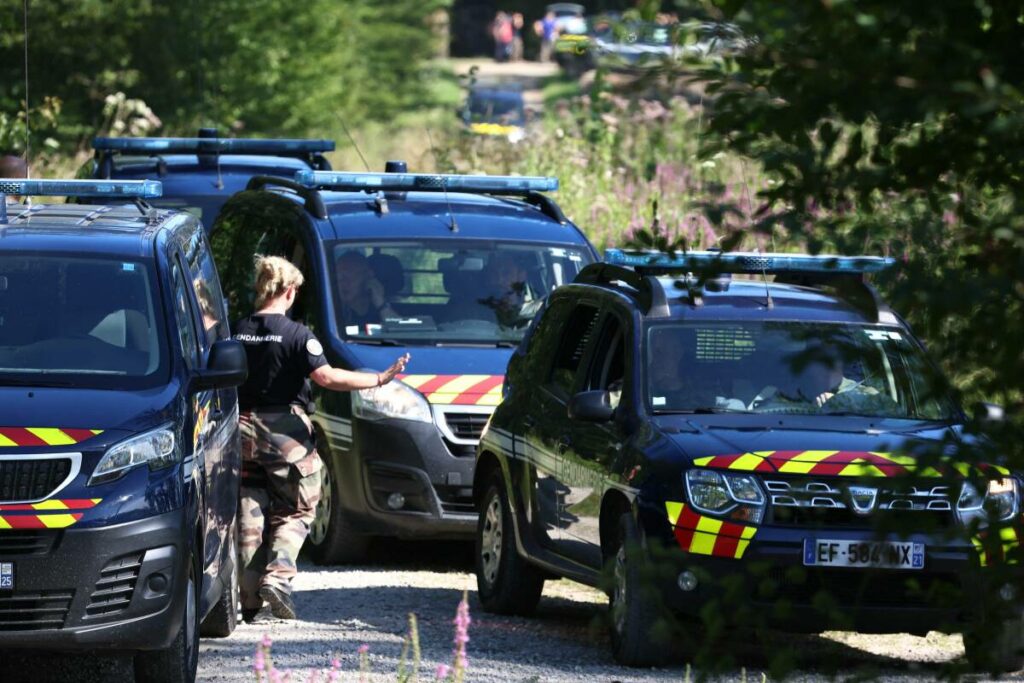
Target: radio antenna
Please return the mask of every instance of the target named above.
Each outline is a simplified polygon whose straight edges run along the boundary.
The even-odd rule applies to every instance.
[[[25,99],[25,151],[26,177],[31,179],[31,153],[30,130],[29,83],[29,63],[28,40],[28,0],[23,0],[23,40]]]
[[[363,164],[367,172],[372,172],[368,163],[361,151],[356,141],[350,132],[343,119],[336,111],[335,115],[346,136],[352,145]]]
[[[451,232],[458,232],[458,226],[449,199],[446,182],[442,178],[442,188],[447,208],[448,217],[450,222],[448,226]],[[437,165],[437,151],[434,144],[430,128],[425,125],[425,130],[427,134],[431,150],[435,157],[435,165]]]

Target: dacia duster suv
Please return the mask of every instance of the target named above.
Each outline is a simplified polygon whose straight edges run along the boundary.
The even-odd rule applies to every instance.
[[[1022,634],[1016,575],[994,571],[1018,553],[1020,478],[999,465],[968,465],[946,455],[965,444],[964,416],[905,323],[882,303],[863,275],[892,265],[881,258],[693,252],[676,256],[608,251],[605,263],[590,265],[570,284],[555,291],[508,365],[504,400],[495,410],[479,446],[473,490],[480,508],[476,559],[479,593],[485,610],[504,613],[531,612],[546,578],[565,576],[609,591],[612,643],[618,661],[632,665],[654,664],[685,645],[658,641],[656,627],[662,613],[691,620],[712,612],[739,625],[759,625],[811,632],[837,628],[874,632],[964,632],[968,658],[991,668],[1020,669]]]
[[[363,558],[370,537],[472,538],[477,524],[472,489],[475,448],[485,423],[501,397],[504,367],[537,310],[554,287],[571,282],[581,269],[596,259],[596,251],[545,192],[558,189],[555,178],[413,174],[400,162],[389,162],[385,173],[300,172],[295,179],[258,177],[225,205],[210,237],[234,316],[245,316],[252,308],[252,257],[256,252],[287,257],[306,275],[292,314],[315,330],[332,365],[349,369],[382,369],[405,351],[412,355],[406,374],[383,387],[355,392],[317,392],[313,416],[319,451],[325,463],[321,501],[305,547],[318,563],[351,562]]]

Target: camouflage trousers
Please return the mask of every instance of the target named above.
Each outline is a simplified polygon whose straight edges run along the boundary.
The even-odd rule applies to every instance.
[[[297,574],[296,559],[307,535],[320,496],[322,463],[316,451],[311,422],[301,408],[293,407],[244,411],[240,416],[243,466],[239,518],[241,599],[244,608],[258,608],[263,604],[258,594],[260,587],[269,585],[290,594],[290,581]]]

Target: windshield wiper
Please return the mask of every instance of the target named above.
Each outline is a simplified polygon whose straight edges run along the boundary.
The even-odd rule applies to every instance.
[[[355,343],[362,344],[384,346],[402,346],[403,344],[394,339],[380,338],[349,338],[349,340]]]
[[[46,387],[69,387],[74,386],[74,382],[54,380],[47,376],[38,378],[28,379],[0,378],[0,387],[9,386]]]
[[[725,408],[719,408],[701,407],[703,408],[687,409],[656,410],[654,414],[696,414],[700,415],[707,414],[755,414],[750,411],[744,410]]]

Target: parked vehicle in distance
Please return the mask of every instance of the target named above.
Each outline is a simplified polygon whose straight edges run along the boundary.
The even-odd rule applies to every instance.
[[[398,354],[411,353],[407,374],[382,387],[349,393],[318,392],[312,418],[324,466],[322,496],[305,550],[320,564],[362,560],[370,537],[379,536],[411,538],[472,538],[477,523],[472,488],[475,447],[488,417],[501,398],[504,367],[532,317],[553,288],[569,282],[597,256],[592,246],[545,192],[558,188],[554,178],[409,174],[404,162],[389,162],[384,173],[300,172],[295,179],[260,177],[225,205],[211,238],[233,315],[241,317],[251,311],[251,263],[255,252],[286,257],[302,271],[306,280],[291,314],[315,331],[332,366],[354,369],[387,367]]]
[[[517,143],[525,137],[527,121],[527,116],[522,90],[496,87],[476,87],[469,91],[466,102],[459,115],[468,132],[479,135],[506,137],[509,142]]]
[[[546,578],[565,577],[609,589],[612,649],[620,663],[648,666],[685,652],[686,638],[663,643],[654,629],[665,613],[687,618],[689,645],[700,642],[701,616],[712,609],[733,627],[769,626],[812,633],[836,628],[879,633],[963,632],[968,660],[983,668],[1007,671],[1021,669],[1024,628],[1019,593],[1021,477],[997,463],[972,465],[945,449],[979,442],[963,430],[967,418],[906,324],[883,303],[863,276],[893,266],[892,259],[710,252],[664,255],[608,250],[605,263],[593,264],[551,295],[508,365],[504,401],[497,407],[479,444],[473,490],[479,509],[476,568],[480,599],[486,611],[523,614],[534,610]]]
[[[194,215],[151,208],[144,200],[160,196],[158,181],[65,181],[1,179],[0,190],[9,194],[104,199],[104,205],[60,204],[10,205],[0,199],[0,649],[101,651],[133,654],[137,680],[177,683],[195,680],[200,633],[223,637],[233,632],[238,597],[236,516],[240,477],[240,449],[236,389],[247,373],[242,344],[229,338],[226,308],[205,233]]]
[[[202,128],[197,138],[97,138],[93,140],[94,157],[87,166],[84,176],[102,179],[158,179],[163,185],[163,196],[153,199],[153,206],[186,211],[198,217],[208,232],[224,203],[234,194],[244,189],[251,178],[258,175],[293,176],[296,171],[304,169],[330,170],[330,165],[324,154],[336,148],[333,140],[220,138],[214,128]]]

